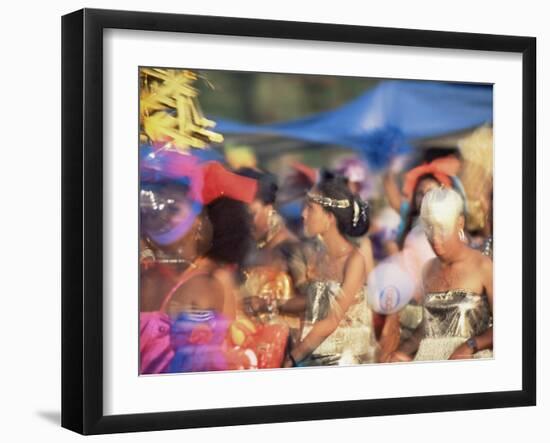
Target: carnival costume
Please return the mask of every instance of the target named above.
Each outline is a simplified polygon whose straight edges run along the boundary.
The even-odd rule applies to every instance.
[[[331,334],[312,352],[310,356],[300,363],[301,366],[334,365],[356,364],[376,362],[377,348],[374,329],[372,312],[367,304],[366,286],[355,296],[354,303],[347,310],[335,331]],[[307,305],[302,335],[302,340],[306,337],[317,322],[326,318],[330,311],[341,309],[337,299],[341,294],[341,283],[329,280],[311,282],[307,288]]]
[[[426,294],[423,305],[423,317],[421,326],[424,333],[414,360],[447,360],[456,349],[470,338],[480,335],[491,326],[491,316],[487,296],[460,289],[441,292],[431,292]],[[474,358],[492,358],[492,350],[483,350],[474,354]]]
[[[203,206],[211,203],[219,197],[226,197],[250,203],[256,193],[256,181],[230,172],[217,162],[200,163],[194,156],[184,156],[174,151],[161,151],[142,163],[142,179],[140,202],[142,220],[147,221],[142,226],[146,235],[159,245],[171,244],[185,235]],[[188,266],[177,282],[165,297],[158,311],[140,313],[140,374],[172,372],[224,370],[228,368],[225,356],[226,347],[225,340],[230,322],[220,313],[209,310],[198,311],[193,309],[177,312],[168,312],[169,303],[175,293],[185,282],[201,273],[193,262],[187,262]],[[162,266],[172,263],[168,262],[156,264]],[[184,186],[182,180],[187,180]]]
[[[336,312],[341,319],[335,330],[299,364],[301,366],[340,365],[371,363],[376,361],[378,352],[373,321],[373,314],[367,302],[367,289],[366,285],[355,295],[352,305],[343,313],[337,299],[343,295],[341,282],[326,278],[312,278],[307,284],[305,292],[307,297],[305,317],[301,336],[303,341],[314,327],[316,323],[326,318],[332,312]],[[335,199],[309,192],[308,199],[324,207],[345,209],[352,208],[352,224],[355,228],[361,220],[366,222],[367,214],[367,204],[357,199]]]

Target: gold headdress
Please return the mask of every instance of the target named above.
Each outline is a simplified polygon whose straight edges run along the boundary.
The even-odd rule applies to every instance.
[[[215,122],[207,119],[202,114],[198,101],[199,90],[192,86],[198,77],[194,72],[186,70],[144,68],[140,70],[141,82],[140,107],[140,122],[145,136],[154,142],[165,143],[167,147],[173,147],[179,151],[186,152],[190,147],[203,148],[210,143],[223,141],[223,136],[208,129],[215,126]]]

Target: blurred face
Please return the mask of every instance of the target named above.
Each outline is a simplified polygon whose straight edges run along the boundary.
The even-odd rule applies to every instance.
[[[428,240],[435,254],[440,258],[444,259],[452,256],[456,249],[460,246],[462,242],[460,239],[459,232],[463,227],[463,219],[461,216],[458,220],[432,219],[427,222],[425,222],[424,227]]]
[[[358,194],[360,190],[360,183],[358,182],[349,181],[348,183],[348,187],[352,193],[353,192],[354,194]]]
[[[425,178],[421,180],[416,190],[415,199],[415,203],[417,208],[421,207],[422,200],[425,194],[431,190],[435,188],[439,187],[439,183],[435,180],[431,178]]]
[[[249,206],[250,211],[253,219],[253,235],[256,241],[260,240],[266,237],[269,229],[269,214],[273,209],[271,205],[265,205],[259,200],[254,200]]]
[[[208,217],[203,212],[195,218],[191,227],[183,236],[173,243],[165,246],[164,250],[182,253],[187,256],[192,256],[206,253],[210,248],[212,243],[213,231],[212,225]],[[181,257],[185,259],[189,257]]]
[[[313,237],[319,234],[325,233],[329,227],[331,222],[330,214],[325,211],[322,206],[308,199],[306,199],[304,208],[302,212],[302,216],[304,225],[304,234],[308,237]]]
[[[143,189],[140,193],[141,225],[145,233],[157,247],[169,250],[175,250],[182,244],[187,244],[199,237],[194,234],[201,223],[202,217],[197,213],[199,209],[188,197],[187,190],[181,186],[169,185],[162,187],[155,187],[151,189]]]

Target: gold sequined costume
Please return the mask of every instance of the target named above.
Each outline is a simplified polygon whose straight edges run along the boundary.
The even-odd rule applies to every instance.
[[[374,332],[372,311],[367,304],[366,286],[357,296],[355,302],[348,309],[336,330],[321,343],[306,360],[300,363],[300,366],[341,365],[371,363],[376,361],[378,350]],[[307,288],[307,304],[302,334],[303,340],[311,330],[316,322],[325,318],[331,309],[340,309],[337,298],[341,292],[341,283],[334,281],[312,281]]]
[[[257,296],[264,299],[268,305],[273,302],[278,302],[283,303],[294,297],[292,281],[288,273],[282,271],[273,266],[257,266],[247,270],[245,283],[243,288],[246,296]],[[283,315],[272,312],[268,314],[260,314],[259,319],[266,320],[262,317],[277,317],[277,319],[285,323],[292,329],[299,329],[299,319],[297,316]]]
[[[453,352],[469,338],[480,335],[491,326],[491,316],[487,296],[463,290],[459,289],[443,292],[426,293],[423,308],[423,315],[422,326],[425,335],[420,344],[414,360],[447,360]],[[492,351],[484,350],[475,354],[474,358],[492,358]]]

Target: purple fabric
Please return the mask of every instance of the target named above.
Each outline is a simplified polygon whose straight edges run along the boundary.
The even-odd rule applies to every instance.
[[[170,318],[163,312],[158,311],[154,312],[140,312],[140,374],[156,374],[165,372],[174,356],[174,352],[171,346],[170,339]]]
[[[213,311],[195,311],[191,312],[182,312],[172,319],[171,336],[171,344],[175,354],[170,364],[168,372],[191,372],[227,370],[227,363],[223,345],[229,324],[228,320],[221,314]]]
[[[212,371],[227,370],[227,363],[224,350],[224,342],[229,324],[228,320],[222,315],[213,311],[182,312],[172,319],[166,314],[160,311],[140,313],[140,374],[155,374],[166,373]]]

